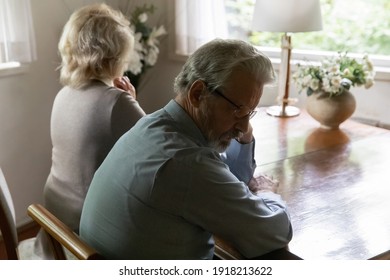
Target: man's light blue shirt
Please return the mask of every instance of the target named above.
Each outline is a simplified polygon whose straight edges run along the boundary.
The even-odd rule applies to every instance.
[[[213,257],[214,246],[213,233],[229,241],[246,257],[254,257],[285,246],[291,238],[292,233],[290,221],[285,205],[280,196],[273,193],[252,194],[246,184],[253,174],[255,163],[253,159],[254,143],[243,145],[233,140],[231,145],[222,156],[210,147],[198,128],[190,117],[173,99],[162,109],[144,117],[128,132],[120,138],[94,176],[84,204],[80,227],[80,235],[108,259],[209,259]]]

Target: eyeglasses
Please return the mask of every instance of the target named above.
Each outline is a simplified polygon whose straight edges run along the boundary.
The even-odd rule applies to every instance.
[[[234,111],[234,115],[239,119],[247,117],[250,119],[255,116],[257,112],[256,110],[252,110],[248,107],[244,105],[240,105],[240,106],[236,104],[228,98],[218,90],[211,91],[221,97],[231,104],[236,108]]]

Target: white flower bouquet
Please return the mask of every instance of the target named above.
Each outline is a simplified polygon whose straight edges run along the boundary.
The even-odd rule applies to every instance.
[[[358,61],[356,58],[347,57],[347,53],[340,53],[337,57],[325,58],[319,65],[307,64],[297,64],[297,71],[292,76],[292,78],[297,87],[299,93],[306,91],[307,95],[309,96],[314,93],[325,93],[329,95],[329,97],[340,95],[354,86],[360,86],[364,85],[366,89],[370,88],[374,83],[375,72],[372,63],[367,55],[364,55],[362,59]]]
[[[137,87],[140,79],[147,69],[155,65],[159,54],[159,37],[167,33],[163,25],[156,27],[150,27],[147,25],[148,15],[154,13],[155,7],[151,4],[149,5],[145,4],[142,6],[135,8],[130,17],[131,27],[134,31],[135,43],[134,49],[130,57],[129,68],[124,74],[129,77],[133,85]]]

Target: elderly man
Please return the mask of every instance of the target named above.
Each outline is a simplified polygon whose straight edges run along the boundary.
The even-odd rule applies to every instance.
[[[175,80],[174,88],[177,96],[162,109],[141,119],[130,131],[120,138],[94,176],[83,209],[80,227],[80,236],[108,259],[209,259],[213,257],[214,245],[213,234],[217,235],[229,241],[245,256],[249,258],[286,246],[292,237],[292,228],[285,204],[277,194],[250,183],[254,172],[254,141],[249,120],[255,113],[265,85],[274,80],[274,72],[270,60],[244,41],[216,39],[202,46],[190,57]]]

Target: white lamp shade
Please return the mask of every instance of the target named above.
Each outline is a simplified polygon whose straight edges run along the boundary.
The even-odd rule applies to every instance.
[[[322,21],[321,10],[319,0],[256,0],[252,26],[253,30],[259,31],[278,32],[299,32],[316,31],[322,29]]]

